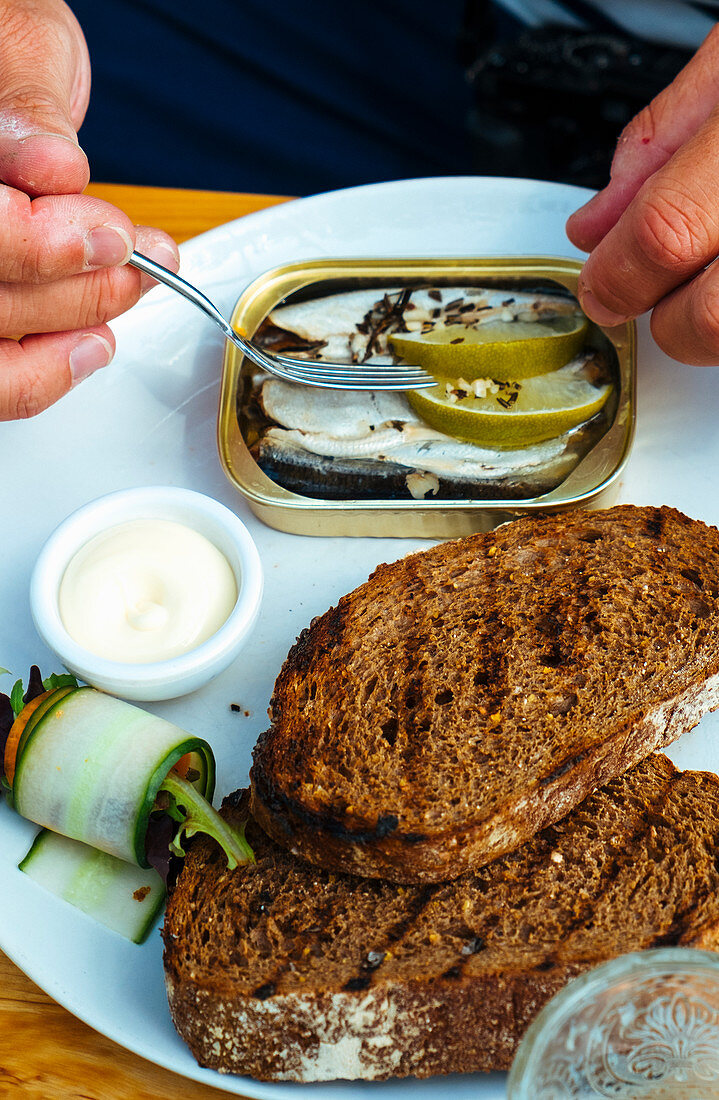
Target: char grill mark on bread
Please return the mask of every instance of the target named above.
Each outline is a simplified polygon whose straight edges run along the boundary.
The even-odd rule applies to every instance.
[[[672,509],[624,506],[598,512],[528,517],[483,534],[443,544],[376,569],[369,580],[310,625],[291,650],[276,683],[270,711],[271,727],[257,742],[251,775],[253,816],[276,841],[320,866],[403,882],[446,881],[511,851],[544,826],[563,817],[587,794],[692,727],[719,702],[719,532]]]
[[[164,931],[167,989],[174,1023],[201,1065],[269,1080],[314,1081],[339,1077],[372,1079],[508,1068],[524,1031],[545,1002],[576,974],[627,951],[672,944],[719,949],[719,779],[709,773],[677,771],[665,756],[653,755],[584,800],[564,820],[546,828],[512,854],[450,883],[405,886],[318,869],[292,856],[249,822],[248,835],[258,862],[230,873],[212,841],[197,840],[169,901]],[[223,813],[231,819],[243,818],[249,803],[246,793],[226,800]]]

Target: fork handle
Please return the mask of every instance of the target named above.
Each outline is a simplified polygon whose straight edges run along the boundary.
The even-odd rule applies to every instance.
[[[288,381],[298,381],[280,364],[276,365],[253,345],[238,334],[211,300],[190,283],[143,254],[133,251],[126,262],[177,292],[204,312],[221,330],[227,339],[236,345],[251,361],[264,370]]]
[[[133,251],[128,260],[129,264],[179,293],[198,307],[218,325],[229,339],[236,335],[227,321],[211,300],[196,288],[182,278],[143,254]]]
[[[133,251],[128,260],[129,264],[167,286],[180,294],[204,312],[221,330],[227,339],[234,343],[243,353],[257,365],[266,370],[268,366],[262,356],[253,345],[238,334],[211,300],[190,283],[143,254]]]

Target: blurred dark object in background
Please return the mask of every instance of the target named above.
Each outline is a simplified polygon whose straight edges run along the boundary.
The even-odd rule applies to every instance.
[[[603,32],[569,32],[565,28],[545,27],[523,33],[513,40],[496,41],[487,49],[485,37],[477,37],[475,57],[467,59],[467,72],[475,96],[469,122],[475,172],[486,175],[526,176],[600,189],[607,183],[614,148],[623,126],[672,80],[693,54],[687,50],[664,46]]]

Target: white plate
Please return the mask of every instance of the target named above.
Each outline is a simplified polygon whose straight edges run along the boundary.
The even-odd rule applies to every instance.
[[[265,564],[266,594],[254,644],[212,685],[183,700],[150,708],[212,743],[218,759],[218,796],[246,782],[252,746],[264,727],[271,686],[290,644],[309,620],[363,580],[379,561],[394,559],[420,544],[419,540],[311,539],[278,533],[258,523],[224,477],[216,457],[215,426],[223,343],[213,325],[170,291],[158,288],[115,324],[119,350],[114,362],[36,420],[0,428],[0,512],[4,519],[0,599],[2,611],[0,664],[25,677],[32,661],[49,673],[54,663],[31,627],[27,586],[33,562],[48,533],[74,508],[110,490],[142,484],[175,484],[208,493],[236,510],[252,530]],[[564,237],[564,220],[590,193],[572,187],[524,180],[453,178],[396,182],[321,195],[263,211],[207,233],[182,247],[182,271],[229,313],[241,289],[262,271],[290,261],[333,256],[579,255]],[[134,1052],[183,1075],[247,1097],[323,1096],[326,1100],[376,1094],[386,1100],[414,1095],[462,1100],[498,1100],[505,1095],[504,1075],[369,1084],[267,1085],[199,1069],[173,1029],[165,1003],[159,931],[138,949],[46,894],[17,870],[35,829],[0,805],[0,947],[38,984],[79,1018]],[[719,430],[719,372],[681,366],[661,355],[641,325],[637,439],[621,490],[623,502],[670,504],[712,524],[719,521]],[[670,753],[678,764],[719,770],[718,718],[708,717]]]

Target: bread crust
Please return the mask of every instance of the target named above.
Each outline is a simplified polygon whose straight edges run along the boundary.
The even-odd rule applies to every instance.
[[[444,544],[383,566],[300,635],[278,677],[270,710],[272,724],[255,746],[251,775],[252,815],[276,842],[319,866],[403,883],[447,881],[505,854],[566,813],[593,790],[695,726],[704,713],[719,706],[719,532],[674,510],[622,506],[602,512],[527,517],[488,533]],[[468,657],[456,677],[453,634]],[[481,683],[482,662],[496,673]],[[451,701],[441,704],[445,676]],[[460,615],[452,611],[455,600],[464,601]],[[401,663],[400,650],[415,662]],[[446,763],[454,752],[458,766]]]
[[[178,984],[170,974],[166,983],[170,1012],[181,1035],[201,1066],[267,1081],[320,1082],[341,1079],[385,1080],[391,1077],[419,1077],[509,1069],[521,1036],[547,1001],[587,966],[564,966],[548,974],[499,974],[476,981],[418,983],[413,986],[391,983],[358,995],[349,992],[295,993],[265,1001],[245,997],[240,1002],[223,997],[195,982]]]

